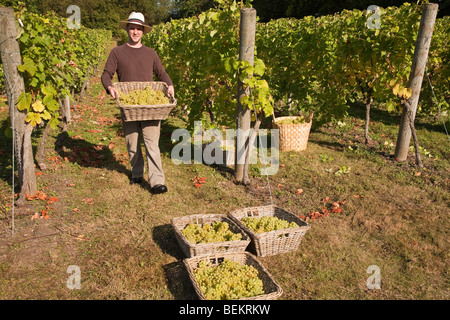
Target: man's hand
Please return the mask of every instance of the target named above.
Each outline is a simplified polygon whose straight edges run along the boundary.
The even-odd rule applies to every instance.
[[[119,96],[118,90],[112,86],[109,86],[108,89],[109,94],[111,95],[113,99],[117,99]]]
[[[174,97],[175,97],[174,90],[174,86],[172,85],[171,84],[168,88],[168,95]]]

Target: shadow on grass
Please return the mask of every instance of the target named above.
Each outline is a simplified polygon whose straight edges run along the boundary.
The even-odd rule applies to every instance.
[[[81,138],[71,137],[65,132],[60,133],[55,144],[55,150],[65,160],[83,167],[106,168],[104,169],[113,170],[126,174],[130,176],[131,172],[123,163],[128,160],[128,155],[126,154],[115,155],[107,145],[95,144],[89,142]]]
[[[390,113],[386,110],[385,110],[372,106],[370,112],[370,120],[375,122],[379,122],[389,126],[399,126],[401,119],[401,112],[398,113],[394,112]],[[418,112],[416,116],[415,123],[415,127],[417,130],[424,129],[431,131],[446,133],[441,121],[432,120],[430,116],[426,117]],[[367,119],[366,118],[366,110],[365,106],[361,104],[356,103],[351,105],[348,109],[348,116],[356,118],[363,120]]]
[[[152,237],[154,242],[158,245],[162,252],[171,255],[179,261],[163,266],[164,274],[168,283],[168,287],[176,300],[189,300],[196,299],[195,291],[186,269],[182,261],[185,257],[177,242],[173,228],[171,224],[164,224],[166,225],[155,226],[152,230]]]
[[[96,144],[89,142],[80,137],[74,136],[70,137],[66,131],[59,134],[55,143],[55,149],[60,156],[67,161],[78,164],[83,167],[104,168],[108,170],[113,170],[125,174],[131,179],[131,169],[129,165],[129,160],[128,153],[124,153],[117,155],[112,152],[108,145]],[[162,154],[170,155],[172,145],[170,140],[171,132],[177,128],[164,124],[161,128],[160,149]],[[122,124],[118,123],[110,127],[118,132],[122,130]],[[150,186],[146,180],[140,185],[145,189],[150,190]],[[145,158],[145,148],[142,142],[141,147]]]
[[[175,300],[198,300],[194,287],[186,269],[182,261],[174,262],[167,265],[163,266],[164,274],[166,278],[170,292],[173,294]]]
[[[173,125],[168,122],[163,122],[161,126],[160,147],[161,154],[163,154],[172,160],[181,161],[185,160],[182,154],[176,154],[172,155],[172,150],[175,145],[181,142],[181,139],[176,142],[176,144],[172,143],[172,133],[177,129],[185,129]],[[215,163],[211,164],[205,163],[203,155],[203,149],[202,151],[202,165],[208,166],[216,170],[220,174],[224,177],[228,179],[232,179],[234,175],[234,169],[230,167],[223,164],[217,164]],[[191,151],[190,161],[193,165],[194,161],[195,147],[193,143],[192,136],[190,143],[188,147]]]

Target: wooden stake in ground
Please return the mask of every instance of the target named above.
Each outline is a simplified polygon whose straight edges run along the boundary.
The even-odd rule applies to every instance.
[[[404,104],[397,141],[395,153],[394,157],[401,162],[406,161],[412,133],[414,130],[414,122],[422,84],[432,35],[438,9],[438,5],[433,3],[429,3],[424,5],[422,16],[417,38],[408,87],[411,88],[412,92],[411,96],[407,101],[408,104]],[[416,148],[418,148],[418,143],[415,131],[413,135]],[[420,158],[415,160],[417,160],[420,167]],[[416,150],[416,154],[421,151]]]
[[[17,66],[22,64],[19,46],[16,40],[17,34],[16,22],[13,9],[6,7],[0,7],[0,45],[1,57],[5,79],[6,90],[8,99],[9,110],[11,118],[13,130],[13,136],[15,148],[15,159],[17,164],[20,192],[20,197],[16,204],[21,204],[25,199],[25,193],[35,194],[37,189],[31,138],[32,128],[30,124],[25,122],[26,113],[18,110],[16,106],[18,98],[25,90],[24,82],[22,77],[18,71]]]
[[[242,97],[251,95],[250,94],[249,90],[244,88],[243,84],[239,79],[238,83],[237,104],[237,122],[235,166],[235,178],[238,183],[244,182],[244,172],[246,152],[249,148],[249,140],[251,111],[240,103]],[[248,61],[253,67],[254,61],[255,33],[256,27],[256,10],[252,8],[244,8],[241,10],[240,21],[240,34],[239,57],[239,61]]]

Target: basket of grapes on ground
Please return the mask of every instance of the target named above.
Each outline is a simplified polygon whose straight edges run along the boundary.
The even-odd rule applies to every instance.
[[[279,130],[279,147],[280,151],[302,151],[307,149],[307,144],[309,137],[310,131],[312,124],[313,113],[312,112],[307,116],[300,115],[298,116],[287,116],[275,118],[275,116],[273,113],[273,120],[274,128]]]
[[[116,100],[121,110],[122,118],[125,121],[165,120],[171,111],[176,105],[176,99],[168,95],[168,85],[164,82],[155,81],[153,82],[122,82],[114,83],[113,85],[119,92],[119,96]]]
[[[183,261],[198,297],[202,300],[273,300],[281,296],[283,292],[279,285],[254,255],[248,252],[240,252],[236,253],[227,253],[208,256],[200,256],[184,259]]]
[[[234,210],[227,215],[246,232],[252,240],[249,249],[255,252],[257,256],[263,257],[296,250],[305,234],[310,228],[309,224],[301,219],[297,216],[275,205],[262,206],[245,208]]]
[[[176,238],[185,256],[190,257],[227,252],[243,252],[250,243],[250,238],[238,225],[225,215],[221,214],[199,214],[177,217],[172,219],[171,223],[174,229]]]

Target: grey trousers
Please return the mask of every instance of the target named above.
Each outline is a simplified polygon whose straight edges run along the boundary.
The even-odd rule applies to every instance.
[[[151,187],[160,184],[165,185],[165,176],[162,167],[159,145],[160,131],[160,120],[149,120],[147,121],[132,121],[128,122],[122,121],[124,134],[131,165],[132,178],[138,178],[143,177],[145,164],[142,152],[141,143],[143,140],[145,148],[147,160],[148,174],[148,181]]]

